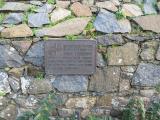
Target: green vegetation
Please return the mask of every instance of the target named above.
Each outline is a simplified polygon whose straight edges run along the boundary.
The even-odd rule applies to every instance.
[[[50,93],[49,93],[46,98],[42,99],[39,103],[40,107],[32,111],[28,111],[24,113],[16,119],[19,120],[32,120],[30,119],[35,120],[50,120],[50,118],[49,118],[51,115],[53,111],[54,110],[56,109],[58,105],[62,104],[62,102],[58,99],[59,98],[54,95],[56,94]]]
[[[26,11],[29,13],[33,13],[37,11],[37,6],[32,6]]]
[[[4,0],[0,0],[0,8],[2,8],[3,7],[5,3]]]
[[[43,80],[44,78],[44,73],[43,72],[39,72],[36,76],[36,79],[39,80]]]
[[[134,98],[136,99],[131,99],[128,104],[123,111],[122,120],[137,120],[137,117],[140,120],[159,120],[160,116],[160,101],[155,103],[152,103],[148,109],[145,109],[143,100],[138,98]]]
[[[67,35],[66,38],[68,40],[73,41],[77,39],[78,37],[79,36],[71,35]]]
[[[2,23],[5,17],[5,14],[1,13],[0,14],[0,25]]]
[[[50,4],[55,4],[55,0],[47,0],[47,3]]]
[[[0,96],[5,96],[6,94],[4,91],[0,90]]]
[[[86,119],[89,120],[112,120],[112,117],[108,116],[103,116],[99,117],[92,115],[91,115]]]
[[[119,20],[122,19],[126,18],[126,16],[120,8],[115,14],[117,19]]]
[[[160,93],[160,83],[155,86],[155,90],[159,93]]]

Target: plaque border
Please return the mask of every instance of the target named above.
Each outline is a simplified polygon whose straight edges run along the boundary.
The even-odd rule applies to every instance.
[[[44,42],[44,67],[46,75],[91,75],[95,73],[96,72],[97,62],[97,41],[96,40],[84,39],[79,39],[72,41],[65,39],[58,39],[60,38],[56,39],[51,39],[50,37],[50,39]],[[95,46],[94,50],[95,54],[94,59],[94,65],[96,66],[93,66],[94,68],[93,72],[91,74],[85,73],[81,74],[83,73],[70,74],[66,74],[68,73],[64,74],[63,73],[61,74],[56,74],[58,73],[54,74],[55,73],[51,74],[48,74],[46,71],[46,55],[45,57],[46,49],[46,42],[52,42],[53,41],[59,41],[72,42],[81,41],[88,42],[92,42],[90,41],[95,42]]]

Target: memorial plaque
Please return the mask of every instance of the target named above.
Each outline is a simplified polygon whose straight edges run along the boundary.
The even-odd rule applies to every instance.
[[[61,75],[61,74],[65,75],[70,74],[68,75],[75,74],[88,74],[86,75],[92,74],[95,72],[96,68],[96,41],[92,40],[78,40],[74,41],[64,40],[49,40],[45,42],[45,70],[46,74],[51,75],[49,74],[56,75]]]

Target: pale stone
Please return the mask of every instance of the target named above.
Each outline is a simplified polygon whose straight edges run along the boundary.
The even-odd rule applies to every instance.
[[[136,16],[140,16],[144,14],[143,13],[140,7],[134,4],[124,4],[123,3],[122,10],[126,16],[132,17]]]
[[[66,9],[60,8],[56,8],[51,14],[51,21],[55,23],[56,22],[62,20],[71,15],[71,11],[70,11]]]
[[[25,24],[20,24],[22,25],[18,25],[10,28],[6,28],[2,30],[1,35],[2,37],[7,38],[23,37],[25,37],[33,36],[32,30]]]

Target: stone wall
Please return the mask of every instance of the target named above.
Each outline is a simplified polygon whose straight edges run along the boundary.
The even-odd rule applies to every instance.
[[[160,37],[160,17],[159,13],[160,7],[160,2],[153,0],[112,0],[108,1],[102,0],[97,1],[91,0],[80,0],[63,1],[57,0],[55,4],[51,2],[41,1],[31,1],[7,0],[15,2],[5,2],[0,9],[0,31],[1,35],[0,42],[0,97],[0,118],[7,120],[14,120],[25,111],[31,110],[37,108],[39,101],[46,96],[47,93],[54,92],[63,103],[53,113],[52,119],[55,115],[63,118],[71,116],[75,112],[80,114],[82,118],[86,118],[90,114],[99,116],[106,115],[110,115],[116,119],[118,119],[124,106],[128,103],[129,99],[133,98],[136,96],[143,99],[146,103],[146,104],[155,99],[159,99],[159,94],[155,90],[155,86],[160,83],[160,49],[159,45]],[[95,39],[97,42],[97,64],[96,73],[90,76],[76,75],[46,76],[44,69],[44,41],[49,39],[64,38],[64,37],[68,39],[79,39],[86,38],[91,40]]]

